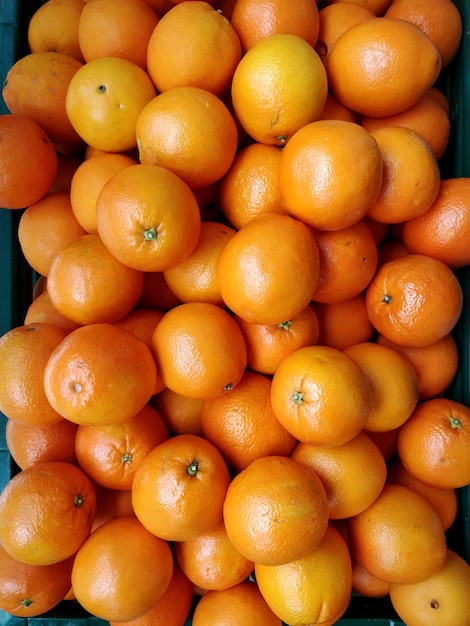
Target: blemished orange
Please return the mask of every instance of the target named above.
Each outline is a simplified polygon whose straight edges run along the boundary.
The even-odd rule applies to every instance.
[[[382,580],[373,575],[361,564],[353,557],[351,557],[352,567],[352,589],[363,596],[377,598],[389,596],[390,587],[390,583]]]
[[[58,158],[54,145],[40,125],[28,117],[10,114],[0,115],[0,130],[2,137],[0,153],[4,174],[0,182],[0,206],[6,209],[22,209],[38,201],[46,195],[54,181],[58,167]]]
[[[319,12],[315,0],[301,0],[288,6],[281,0],[237,0],[232,12],[231,22],[240,39],[244,53],[251,48],[262,39],[275,34],[291,34],[299,36],[313,47],[317,40],[319,28]]]
[[[316,288],[320,271],[319,252],[312,230],[300,220],[274,213],[262,215],[252,220],[239,229],[224,247],[220,254],[217,267],[217,274],[221,296],[226,306],[237,315],[248,322],[262,324],[279,324],[296,316],[309,304]]]
[[[119,153],[106,153],[85,159],[77,168],[72,178],[69,192],[72,209],[77,220],[88,233],[97,234],[96,215],[96,205],[97,199],[105,183],[117,172],[131,165],[137,165],[137,161],[128,155]]]
[[[52,141],[68,144],[80,144],[80,137],[68,118],[65,105],[68,89],[71,81],[79,69],[83,68],[83,63],[73,57],[57,52],[46,52],[31,53],[18,59],[8,71],[2,91],[3,98],[10,112],[16,114],[23,115],[37,122]]]
[[[231,89],[232,105],[238,121],[251,138],[261,143],[282,145],[287,143],[295,132],[306,124],[319,118],[323,110],[328,90],[326,72],[319,56],[307,42],[299,36],[290,34],[274,34],[262,39],[245,53],[234,72]]]
[[[352,122],[356,122],[356,114],[340,103],[333,94],[329,92],[326,99],[324,107],[319,119],[337,119]]]
[[[393,0],[386,12],[384,17],[403,19],[417,25],[434,43],[440,54],[443,68],[447,67],[455,56],[462,40],[463,29],[462,18],[458,8],[452,0]]]
[[[284,213],[285,211],[280,195],[278,179],[278,171],[281,154],[281,149],[277,146],[253,142],[238,151],[230,168],[220,182],[219,189],[220,204],[225,217],[234,228],[239,229],[252,219],[263,213]]]
[[[279,178],[280,192],[288,213],[319,230],[337,230],[351,226],[364,217],[377,198],[381,189],[383,165],[382,157],[376,142],[370,134],[358,124],[341,120],[318,120],[304,126],[291,138],[283,150],[279,168]]]
[[[198,242],[201,229],[201,221],[199,208],[193,192],[181,178],[169,169],[156,165],[137,164],[120,170],[106,182],[98,197],[96,205],[96,214],[98,235],[114,257],[127,266],[143,272],[162,271],[174,267],[189,256],[194,250]],[[159,203],[153,202],[155,197],[159,197]]]
[[[330,524],[318,546],[301,558],[278,566],[272,566],[255,563],[255,572],[257,583],[264,598],[275,614],[282,618],[283,622],[296,626],[306,624],[335,623],[344,613],[349,603],[352,589],[352,576],[351,559],[346,542],[338,530]]]
[[[372,136],[376,140],[382,155],[384,169],[381,192],[376,200],[369,209],[368,214],[372,219],[389,224],[400,223],[419,216],[426,212],[438,196],[441,180],[440,171],[437,159],[430,145],[420,134],[406,127],[398,126],[377,129],[370,131]]]
[[[21,470],[35,464],[48,461],[61,461],[77,465],[77,460],[75,452],[75,437],[78,426],[67,420],[63,419],[53,424],[29,424],[7,420],[5,427],[5,438],[8,449],[13,459]]]
[[[392,0],[325,0],[325,4],[327,5],[339,3],[356,4],[369,10],[373,12],[377,16],[382,16],[391,4]]]
[[[440,517],[444,530],[447,531],[452,525],[456,518],[458,507],[458,502],[456,490],[451,488],[447,488],[437,487],[426,483],[409,473],[400,461],[399,457],[396,457],[387,464],[387,482],[390,483],[403,485],[413,490],[431,503]]]
[[[238,143],[238,130],[234,119],[226,105],[218,96],[202,88],[187,86],[173,88],[154,97],[143,109],[138,117],[135,130],[140,159],[143,164],[159,165],[172,171],[185,181],[193,189],[205,187],[218,181],[228,170],[233,161]]]
[[[94,482],[109,489],[127,490],[132,488],[132,482],[138,467],[147,454],[157,445],[168,438],[169,434],[165,422],[155,409],[146,404],[137,414],[124,422],[119,424],[97,425],[79,425],[75,439],[75,447],[78,464]]]
[[[73,557],[51,565],[39,566],[24,564],[11,556],[0,546],[0,609],[11,615],[25,618],[39,616],[56,607],[64,598],[70,587],[70,579],[73,561]]]
[[[147,71],[147,47],[154,29],[159,21],[159,17],[152,7],[143,0],[120,0],[119,4],[111,0],[93,0],[92,2],[88,2],[82,11],[79,23],[78,33],[80,48],[86,62],[102,57],[114,57],[126,59]]]
[[[145,406],[155,389],[157,373],[155,362],[149,347],[141,340],[129,331],[110,324],[88,324],[70,332],[51,354],[44,372],[44,387],[47,398],[60,415],[79,425],[95,425],[118,424],[130,419]]]
[[[372,393],[372,403],[369,415],[364,425],[364,431],[385,431],[397,428],[406,422],[416,407],[419,397],[419,383],[417,374],[412,364],[405,355],[390,347],[373,342],[364,342],[347,347],[343,352],[355,361],[361,368],[369,380]]]
[[[79,603],[90,613],[105,620],[129,621],[149,610],[163,595],[170,583],[173,571],[173,556],[168,542],[152,534],[134,517],[123,517],[110,520],[95,530],[83,544],[76,554],[72,570],[72,589]]]
[[[386,582],[407,584],[421,581],[436,573],[443,566],[446,556],[446,538],[440,517],[433,507],[425,498],[403,485],[386,483],[377,499],[363,512],[349,518],[347,524],[349,547],[354,557],[371,573]]]
[[[354,438],[363,429],[372,408],[372,393],[369,381],[366,375],[355,361],[340,350],[326,346],[317,345],[298,349],[283,359],[274,373],[271,388],[271,401],[275,414],[283,426],[300,441],[317,445],[334,446],[341,445]]]
[[[409,473],[423,481],[435,486],[453,489],[470,484],[470,469],[468,461],[468,444],[470,433],[470,409],[464,404],[455,400],[446,398],[431,398],[431,399],[420,402],[409,419],[399,430],[397,444],[399,457],[402,463]]]
[[[259,458],[235,475],[229,485],[223,506],[223,517],[228,538],[237,550],[248,559],[257,564],[280,565],[301,558],[312,551],[320,542],[326,532],[328,523],[328,502],[326,492],[320,479],[315,472],[287,456],[270,455]]]
[[[426,212],[403,225],[402,236],[404,245],[413,253],[426,254],[442,261],[452,268],[457,269],[469,264],[470,258],[467,243],[470,232],[470,222],[468,209],[470,201],[469,187],[470,179],[465,177],[442,179],[437,197],[432,205]]]
[[[62,329],[67,333],[79,327],[79,324],[67,318],[63,315],[54,307],[46,290],[42,292],[34,298],[28,307],[23,321],[24,325],[43,323],[47,323]]]
[[[154,85],[145,70],[128,60],[115,57],[101,57],[84,64],[74,75],[68,87],[65,103],[67,115],[74,129],[86,144],[106,152],[122,152],[136,147],[136,125],[138,117],[146,104],[155,97],[156,91]]]
[[[235,229],[223,223],[210,220],[201,222],[199,238],[191,254],[174,266],[164,271],[164,277],[170,289],[182,302],[206,302],[223,306],[224,302],[220,293],[216,271],[219,255],[226,244],[235,233]]]
[[[224,626],[236,626],[241,623],[245,626],[256,626],[261,623],[265,626],[281,626],[281,620],[272,611],[267,604],[259,590],[257,584],[251,581],[244,581],[225,590],[210,590],[200,598],[195,608],[192,620],[193,626],[205,626],[209,624],[219,623]]]
[[[189,398],[176,393],[170,389],[166,388],[151,398],[150,403],[162,416],[171,435],[186,434],[190,434],[202,436],[201,414],[203,401],[199,399]]]
[[[276,324],[258,324],[247,322],[237,315],[234,316],[243,334],[247,350],[247,364],[250,369],[265,374],[272,375],[284,357],[299,348],[317,344],[319,335],[319,323],[314,309],[309,303],[299,314],[284,322]]]
[[[209,590],[223,590],[238,584],[245,580],[253,571],[254,563],[240,554],[233,546],[228,537],[222,520],[214,529],[203,534],[191,541],[177,542],[174,546],[174,554],[183,571],[193,584],[202,589]]]
[[[465,626],[470,625],[470,596],[468,592],[470,584],[470,566],[464,558],[452,550],[448,549],[446,560],[442,568],[434,575],[421,582],[408,585],[399,584],[399,585],[392,584],[390,588],[390,598],[393,606],[401,619],[412,625],[424,619],[431,626],[451,626],[456,623]]]
[[[462,287],[453,271],[441,261],[426,255],[409,254],[384,264],[378,270],[366,290],[366,303],[369,319],[376,330],[391,341],[400,345],[415,347],[423,347],[431,344],[446,336],[455,326],[461,314],[463,301]],[[446,297],[441,297],[444,292]]]
[[[0,537],[1,545],[9,555],[24,563],[32,565],[48,565],[60,562],[74,555],[86,539],[90,531],[96,511],[96,496],[91,481],[82,470],[73,464],[57,461],[36,464],[22,470],[10,479],[0,494]]]
[[[246,346],[241,332],[236,322],[225,308],[209,303],[194,302],[182,304],[165,313],[155,330],[151,342],[151,346],[159,373],[165,386],[178,394],[191,398],[203,400],[216,397],[230,390],[239,383],[246,368]]]
[[[333,231],[315,231],[315,239],[320,253],[320,275],[313,297],[314,302],[330,303],[348,300],[360,294],[368,285],[375,273],[378,260],[378,252],[377,245],[370,229],[362,219],[348,227]]]
[[[215,398],[202,401],[201,423],[204,437],[216,446],[222,454],[229,467],[237,471],[242,470],[257,458],[270,455],[288,456],[294,447],[296,440],[280,423],[272,410],[270,400],[271,378],[263,374],[247,370],[237,386],[229,392]]]
[[[290,456],[294,459],[315,471],[320,478],[328,496],[329,514],[330,519],[345,519],[366,509],[376,498],[380,493],[385,483],[387,470],[384,457],[377,446],[364,432],[360,432],[356,437],[342,445],[330,447],[307,444],[300,442],[296,446]],[[363,480],[366,475],[368,480]]]
[[[220,96],[224,95],[229,89],[233,74],[241,58],[241,44],[238,36],[229,19],[223,14],[204,1],[195,0],[179,4],[166,13],[160,20],[152,33],[147,46],[147,58],[148,72],[159,93],[178,87],[198,87]],[[180,45],[183,40],[185,45]]]
[[[433,85],[440,73],[442,66],[440,54],[430,39],[415,25],[407,21],[391,18],[377,17],[354,25],[342,34],[336,42],[329,56],[328,67],[328,80],[330,89],[343,104],[357,113],[378,117],[396,114],[414,105],[425,92]]]
[[[341,350],[346,348],[351,345],[369,340],[373,337],[374,331],[367,314],[364,291],[349,299],[343,301],[331,303],[314,303],[313,308],[318,321],[318,338],[317,343]]]
[[[149,611],[134,619],[126,622],[122,622],[110,621],[110,626],[184,626],[191,610],[193,598],[193,585],[181,569],[174,559],[173,568],[173,573],[169,584],[166,590]]]
[[[50,324],[43,323],[24,325],[12,328],[0,338],[0,409],[5,416],[12,420],[27,424],[52,424],[60,421],[61,417],[52,407],[48,401],[44,391],[43,380],[44,371],[49,358],[54,349],[60,344],[67,334],[64,330]]]
[[[40,275],[47,276],[53,259],[60,250],[80,236],[87,234],[75,217],[71,206],[69,193],[62,191],[48,194],[36,203],[28,206],[21,216],[17,229],[18,238],[23,255],[30,266]]]
[[[78,28],[81,12],[85,4],[84,0],[47,0],[36,9],[29,20],[27,35],[28,45],[30,52],[42,52],[49,51],[61,53],[75,58],[81,62],[84,61],[78,38]]]
[[[169,541],[191,541],[206,532],[213,530],[222,520],[223,506],[230,480],[230,475],[226,464],[220,452],[212,443],[200,436],[184,434],[172,437],[156,446],[142,461],[134,477],[132,488],[132,501],[135,514],[144,526],[153,534]]]
[[[163,272],[144,272],[144,281],[143,290],[138,302],[138,306],[146,308],[153,308],[165,312],[181,303],[180,299],[173,293],[166,282]]]

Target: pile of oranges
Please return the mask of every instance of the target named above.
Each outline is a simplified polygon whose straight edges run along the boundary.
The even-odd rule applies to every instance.
[[[456,272],[470,264],[470,179],[441,177],[451,126],[449,101],[438,86],[441,72],[453,62],[463,35],[462,18],[452,0],[46,0],[32,16],[28,32],[29,52],[10,67],[2,92],[10,114],[0,116],[0,207],[21,211],[17,236],[24,258],[38,276],[23,323],[0,337],[0,409],[6,417],[6,441],[18,469],[0,494],[0,609],[22,618],[43,614],[65,600],[115,626],[183,626],[190,615],[194,626],[278,626],[333,625],[345,614],[353,591],[370,598],[388,598],[406,626],[470,626],[470,565],[448,545],[447,534],[457,517],[457,491],[470,483],[470,407],[445,395],[458,369],[459,351],[453,333],[463,310],[463,291]]]

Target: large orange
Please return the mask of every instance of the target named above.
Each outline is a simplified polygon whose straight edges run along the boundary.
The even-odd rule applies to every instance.
[[[317,344],[325,345],[342,350],[350,345],[363,342],[368,341],[373,337],[374,331],[367,314],[364,291],[349,299],[338,302],[330,303],[314,303],[314,310],[317,317],[319,329]]]
[[[299,314],[311,301],[317,285],[319,274],[319,251],[312,231],[301,221],[284,215],[272,214],[264,214],[244,225],[230,240],[223,249],[218,259],[217,274],[221,296],[227,307],[247,322],[262,324],[276,324],[285,322]]]
[[[312,551],[320,542],[326,531],[328,523],[328,504],[326,492],[320,479],[315,472],[289,457],[273,455],[261,457],[255,460],[232,479],[227,491],[223,507],[223,514],[225,526],[229,539],[237,550],[247,558],[257,564],[280,565],[303,557]]]
[[[55,51],[73,57],[82,62],[84,61],[78,39],[78,28],[81,12],[85,4],[85,0],[48,0],[36,8],[29,21],[27,35],[29,50],[33,52]]]
[[[280,192],[288,212],[295,217],[320,230],[336,230],[349,227],[363,218],[378,196],[381,189],[383,164],[382,157],[376,142],[370,134],[357,124],[341,120],[319,120],[303,126],[290,140],[283,150],[280,162],[279,173]]]

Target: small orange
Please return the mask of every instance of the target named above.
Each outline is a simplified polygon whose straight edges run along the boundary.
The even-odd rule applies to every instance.
[[[150,403],[162,416],[170,433],[174,435],[183,434],[190,434],[202,436],[201,414],[203,401],[199,399],[189,398],[176,393],[170,389],[165,388],[151,398]]]
[[[32,15],[28,25],[27,35],[29,50],[35,52],[53,51],[73,57],[82,62],[84,61],[78,38],[78,27],[81,13],[85,4],[84,0],[46,0],[43,4],[39,5]]]
[[[351,345],[369,340],[373,337],[374,331],[367,314],[364,291],[349,299],[343,301],[331,303],[321,303],[315,302],[313,307],[318,321],[319,330],[317,343],[341,350],[346,348]]]
[[[81,325],[74,321],[69,319],[59,312],[52,303],[47,290],[42,292],[36,297],[32,301],[28,307],[23,321],[25,325],[41,323],[47,323],[62,329],[67,333],[77,328]]]
[[[110,520],[96,529],[84,543],[76,554],[72,571],[72,587],[77,600],[87,611],[104,620],[128,621],[137,617],[149,610],[162,596],[170,584],[173,571],[173,556],[168,543],[147,531],[135,517],[124,517]]]
[[[172,541],[190,541],[215,528],[222,519],[222,509],[230,479],[229,472],[221,454],[215,446],[202,437],[187,434],[174,436],[156,446],[142,461],[134,477],[132,488],[132,502],[136,516],[149,531],[158,537]]]
[[[352,566],[352,590],[363,596],[376,598],[386,597],[389,595],[390,587],[390,583],[381,580],[372,574],[361,564],[353,557],[351,558]]]
[[[86,539],[90,531],[96,512],[96,496],[90,480],[82,470],[73,464],[57,461],[36,464],[22,470],[10,479],[0,494],[0,537],[1,545],[9,555],[24,563],[32,565],[48,565],[60,562],[74,555]]]
[[[329,92],[326,99],[324,108],[321,115],[319,119],[337,119],[345,121],[356,122],[356,114],[340,103],[337,99],[333,94]]]

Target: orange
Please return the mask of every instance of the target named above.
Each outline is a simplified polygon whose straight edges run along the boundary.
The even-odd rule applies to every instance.
[[[406,356],[390,347],[371,342],[364,342],[350,346],[344,350],[345,354],[354,360],[362,369],[369,381],[372,392],[372,405],[371,410],[364,426],[364,431],[385,431],[397,428],[406,422],[415,408],[419,398],[419,382],[415,369]]]
[[[375,273],[378,260],[378,252],[375,240],[370,229],[364,221],[360,220],[351,226],[333,231],[315,231],[315,239],[320,253],[320,275],[313,298],[314,302],[330,303],[348,300],[360,294],[367,286]]]
[[[143,0],[120,0],[118,4],[112,0],[94,0],[87,3],[81,13],[78,32],[80,48],[86,62],[102,57],[116,57],[128,60],[145,70],[147,69],[147,47],[154,29],[159,20],[158,15],[151,6]]]
[[[145,405],[135,416],[123,423],[98,426],[88,425],[79,425],[75,440],[75,447],[78,463],[81,467],[94,482],[109,489],[127,490],[131,488],[134,475],[141,462],[150,451],[157,445],[168,438],[168,431],[162,417],[150,405]]]
[[[349,547],[353,556],[372,574],[387,582],[405,584],[419,582],[437,573],[444,564],[446,556],[446,539],[440,518],[432,505],[424,498],[407,487],[396,484],[386,483],[377,499],[364,511],[348,519],[348,529]]]
[[[433,398],[419,403],[409,420],[400,428],[397,442],[399,458],[409,473],[426,483],[443,488],[454,489],[470,484],[470,469],[468,461],[468,442],[470,430],[470,410],[466,405],[451,399],[443,398]]]
[[[364,218],[365,223],[368,225],[372,233],[377,246],[380,246],[385,240],[388,234],[390,225],[377,221],[367,215]]]
[[[40,125],[28,117],[18,115],[6,114],[0,116],[0,130],[2,141],[0,145],[0,156],[3,166],[3,174],[0,184],[0,206],[7,209],[21,209],[38,201],[45,196],[55,179],[58,166],[58,157],[53,144]]]
[[[353,557],[351,558],[352,566],[352,585],[353,591],[363,596],[377,598],[385,597],[389,595],[390,587],[390,583],[382,580],[373,575]]]
[[[57,158],[58,156],[58,166],[56,175],[54,181],[49,189],[49,193],[58,192],[70,192],[71,182],[73,176],[77,168],[83,161],[83,155],[79,153],[62,153],[58,151]]]
[[[288,456],[297,441],[278,421],[271,407],[270,399],[271,381],[268,376],[247,370],[238,385],[231,391],[213,399],[204,400],[202,405],[201,422],[204,437],[216,446],[224,457],[229,467],[239,471],[261,456],[273,455]]]
[[[423,400],[440,395],[446,391],[456,375],[458,367],[458,347],[454,336],[450,333],[431,345],[420,348],[416,347],[410,347],[394,344],[381,335],[377,336],[377,342],[390,347],[406,356],[413,366],[418,377],[419,399]]]
[[[240,583],[250,575],[254,566],[252,562],[240,554],[233,546],[228,537],[222,520],[213,530],[204,533],[193,540],[175,543],[175,556],[183,571],[193,584],[203,589],[208,590],[212,589],[221,590],[229,588]]]
[[[224,626],[236,626],[240,624],[247,626],[256,626],[261,623],[265,626],[281,626],[281,621],[268,606],[260,592],[255,582],[244,581],[225,590],[210,590],[201,597],[196,605],[192,621],[193,626],[206,626],[217,623]]]
[[[128,60],[115,57],[101,57],[84,64],[75,74],[69,84],[65,104],[68,117],[75,130],[85,143],[95,148],[108,152],[122,152],[136,147],[136,125],[138,116],[144,107],[155,95],[155,88],[149,76],[142,68]]]
[[[320,446],[299,442],[290,457],[315,471],[320,478],[324,486],[328,497],[329,513],[330,519],[344,519],[363,511],[373,502],[380,493],[385,483],[387,472],[384,457],[376,445],[364,432],[360,432],[356,437],[342,445],[333,447]],[[363,480],[366,475],[368,480]]]
[[[224,303],[220,293],[216,271],[218,259],[223,248],[235,233],[235,229],[220,222],[208,220],[201,223],[199,238],[191,254],[174,266],[164,271],[165,280],[172,292],[183,302],[206,302],[222,306]]]
[[[294,317],[304,310],[311,300],[317,285],[319,274],[319,251],[312,231],[301,221],[284,215],[272,214],[264,214],[246,224],[233,236],[220,253],[217,269],[217,274],[221,296],[228,308],[247,322],[262,324],[277,324],[282,323]]]
[[[415,25],[407,21],[391,18],[377,17],[354,25],[341,35],[330,52],[328,64],[328,77],[330,89],[340,102],[357,113],[378,117],[396,114],[412,106],[433,85],[441,70],[442,62],[438,50],[429,38]]]
[[[47,323],[62,329],[67,333],[79,327],[79,324],[67,318],[58,311],[51,302],[49,294],[45,291],[34,298],[28,307],[23,321],[25,325],[41,323]]]
[[[44,51],[31,53],[19,58],[8,71],[2,92],[4,100],[10,112],[28,117],[37,122],[52,141],[68,144],[74,144],[81,143],[80,138],[67,116],[65,104],[68,89],[72,79],[79,69],[83,68],[83,63],[73,57],[57,52]]]
[[[422,347],[432,344],[447,335],[454,327],[460,316],[462,308],[462,289],[457,278],[450,268],[441,261],[425,255],[410,254],[388,262],[380,267],[366,290],[366,304],[369,318],[375,329],[392,342],[409,347]]]
[[[386,17],[406,20],[418,26],[434,43],[440,54],[443,68],[447,67],[455,56],[462,40],[463,29],[462,20],[459,10],[452,0],[394,0],[385,13]]]
[[[405,468],[397,456],[388,464],[387,471],[387,482],[390,483],[403,485],[413,490],[431,503],[440,517],[445,532],[451,527],[455,520],[457,513],[458,503],[456,490],[451,488],[442,488],[427,484],[409,473]]]
[[[324,108],[321,115],[320,115],[319,119],[337,119],[352,122],[356,122],[356,115],[346,107],[339,102],[334,95],[329,92],[326,99]]]
[[[43,376],[47,362],[54,349],[59,345],[66,335],[64,330],[50,324],[29,324],[12,328],[0,338],[0,409],[4,415],[12,420],[27,424],[52,424],[60,421],[61,417],[49,403],[44,391]]]
[[[240,382],[246,367],[246,348],[242,333],[235,321],[225,309],[215,304],[194,302],[181,304],[167,312],[156,327],[151,341],[151,345],[160,375],[166,387],[179,394],[191,398],[203,400],[216,397],[234,388]]]
[[[86,233],[77,220],[72,210],[69,193],[62,191],[48,194],[37,202],[27,207],[21,216],[18,226],[18,238],[23,255],[31,267],[41,275],[47,276],[53,259],[59,251],[80,236]]]
[[[228,170],[234,158],[238,142],[238,128],[229,110],[222,100],[213,93],[198,87],[187,86],[175,88],[160,94],[151,100],[143,109],[137,120],[136,129],[137,144],[139,151],[140,161],[144,164],[158,165],[170,169],[194,189],[208,186],[219,180]]]
[[[114,174],[128,166],[137,164],[136,160],[125,154],[106,153],[85,159],[77,168],[72,178],[70,188],[70,202],[76,219],[88,233],[97,233],[96,216],[96,205],[97,199],[104,185]]]
[[[339,3],[356,4],[373,12],[377,16],[383,15],[391,3],[392,0],[324,0],[325,4],[327,5]]]
[[[142,292],[138,302],[138,306],[146,308],[156,309],[165,312],[177,305],[181,303],[180,299],[173,293],[166,282],[163,272],[144,272],[144,283]]]
[[[187,397],[176,393],[170,389],[166,388],[151,398],[150,403],[162,416],[170,433],[174,435],[185,434],[202,435],[201,415],[202,411],[202,400]]]
[[[290,34],[298,36],[314,47],[317,40],[319,28],[319,12],[315,0],[301,0],[287,6],[282,0],[237,0],[232,12],[231,22],[240,39],[244,53],[251,48],[262,39],[275,34]]]
[[[466,243],[470,232],[470,221],[468,217],[468,209],[470,198],[468,190],[469,179],[465,177],[442,179],[437,197],[432,205],[426,212],[403,225],[402,237],[404,245],[413,253],[426,254],[438,259],[454,269],[464,267],[470,263],[470,257]]]
[[[405,246],[401,240],[393,239],[388,239],[381,243],[378,248],[378,267],[380,267],[387,262],[395,259],[399,257],[407,256],[409,253],[408,249]],[[401,228],[404,225],[402,224],[397,225]]]
[[[330,524],[318,546],[303,557],[284,564],[273,566],[255,563],[255,572],[257,583],[264,598],[275,614],[282,618],[283,622],[296,626],[306,624],[335,623],[344,613],[349,603],[352,587],[351,559],[346,543],[339,531]]]
[[[227,491],[223,507],[224,522],[228,537],[235,548],[248,559],[257,564],[272,565],[280,565],[303,557],[314,550],[324,536],[328,525],[328,505],[326,492],[320,479],[316,473],[287,456],[267,455],[255,460],[232,479]]]
[[[73,57],[82,62],[84,61],[78,38],[78,27],[81,13],[85,4],[84,0],[49,0],[38,6],[32,15],[28,25],[27,33],[28,47],[31,52],[42,52],[49,51],[56,52]]]
[[[198,242],[201,226],[199,207],[192,191],[182,179],[166,168],[154,165],[137,164],[123,169],[115,174],[104,186],[97,199],[96,208],[97,230],[103,242],[113,255],[126,266],[142,271],[162,271],[169,269],[188,257],[194,250]],[[160,198],[158,204],[153,201],[154,197]]]
[[[357,295],[349,299],[338,302],[328,303],[321,303],[315,302],[314,309],[318,322],[319,330],[317,343],[341,350],[351,345],[370,340],[374,334],[374,330],[367,315],[364,292],[362,292]]]
[[[173,571],[173,558],[171,550],[167,542],[151,534],[133,517],[123,517],[108,521],[94,531],[76,554],[72,571],[72,587],[77,600],[87,611],[104,620],[130,621],[152,608],[169,586]]]
[[[229,88],[234,71],[241,58],[241,44],[237,34],[227,16],[212,7],[209,3],[197,0],[190,2],[184,2],[174,7],[161,18],[151,35],[147,49],[148,71],[159,93],[178,87],[198,87],[220,96],[226,93]],[[180,45],[183,40],[185,45]]]
[[[271,401],[275,414],[283,426],[300,441],[317,445],[334,446],[341,445],[354,438],[364,427],[372,408],[372,393],[369,381],[366,375],[353,359],[337,349],[326,346],[317,345],[299,349],[284,358],[274,373],[271,390]]]
[[[36,464],[22,470],[10,479],[0,494],[0,539],[3,549],[13,558],[30,565],[50,565],[64,560],[75,554],[89,534],[96,511],[96,496],[90,481],[84,472],[73,464],[57,461]]]
[[[410,624],[418,623],[423,619],[431,626],[450,626],[454,624],[460,624],[466,626],[470,623],[470,597],[468,593],[470,582],[470,567],[463,557],[448,548],[445,563],[439,572],[423,581],[413,584],[390,585],[390,599],[400,618]]]
[[[261,143],[284,145],[296,131],[306,124],[319,118],[324,108],[327,92],[327,79],[325,70],[320,58],[309,43],[296,34],[273,34],[258,41],[242,58],[233,75],[231,94],[234,112],[240,124],[251,138]]]
[[[95,491],[97,495],[97,511],[92,528],[92,532],[97,528],[107,521],[119,517],[124,517],[133,516],[131,490],[120,490],[108,489],[95,484]]]
[[[370,131],[372,136],[376,141],[381,152],[384,166],[382,187],[379,196],[369,209],[368,214],[372,219],[388,224],[399,223],[416,217],[426,212],[434,202],[438,194],[441,180],[439,168],[435,154],[425,139],[421,135],[408,128],[399,126],[383,128]]]
[[[278,171],[281,154],[281,149],[277,146],[253,142],[238,151],[230,168],[220,182],[219,195],[221,208],[225,217],[234,228],[239,229],[252,219],[263,213],[284,213],[285,211],[279,192]]]
[[[156,366],[150,350],[145,343],[129,331],[110,324],[89,324],[70,332],[51,354],[47,363],[44,374],[44,384],[45,392],[51,404],[60,415],[79,425],[101,425],[122,423],[136,415],[148,401],[152,394],[156,384]]]
[[[52,609],[62,601],[70,587],[70,580],[73,558],[66,559],[58,563],[50,565],[39,566],[24,564],[12,557],[0,546],[0,608],[7,613],[19,617],[27,618],[41,615]]]
[[[366,433],[373,442],[378,446],[384,457],[387,462],[397,453],[397,448],[398,428],[392,430],[379,432],[369,431]]]
[[[381,154],[376,142],[371,135],[356,123],[339,120],[319,120],[306,125],[295,133],[283,150],[280,162],[279,173],[280,193],[289,214],[320,230],[337,230],[351,226],[364,217],[377,198],[381,189],[383,164]]]
[[[67,420],[63,419],[53,424],[29,424],[7,420],[5,427],[5,439],[11,456],[20,469],[46,461],[61,461],[73,464],[77,463],[75,451],[75,437],[78,426]]]
[[[258,324],[247,322],[238,316],[234,315],[244,337],[247,349],[247,364],[249,368],[260,373],[272,375],[284,357],[299,348],[317,344],[319,333],[319,323],[314,308],[309,304],[299,314],[290,319],[278,324]]]
[[[97,234],[86,234],[78,237],[59,251],[52,261],[48,274],[47,289],[52,303],[60,313],[79,324],[102,323],[111,323],[127,315],[137,302],[141,294],[143,286],[143,274],[138,270],[129,267],[117,259],[108,249]],[[122,289],[122,284],[126,284],[126,290]]]
[[[147,4],[153,8],[160,17],[161,17],[169,10],[173,7],[174,3],[170,0],[145,0]]]
[[[150,346],[152,336],[156,326],[163,316],[163,312],[159,310],[136,307],[129,312],[129,314],[114,323],[116,325],[132,332],[145,343]]]
[[[132,487],[132,502],[136,516],[149,531],[158,537],[172,541],[189,541],[195,539],[202,534],[212,530],[221,522],[223,505],[230,479],[229,472],[221,454],[215,446],[205,439],[195,435],[186,434],[174,436],[156,446],[142,461],[135,475]]]

